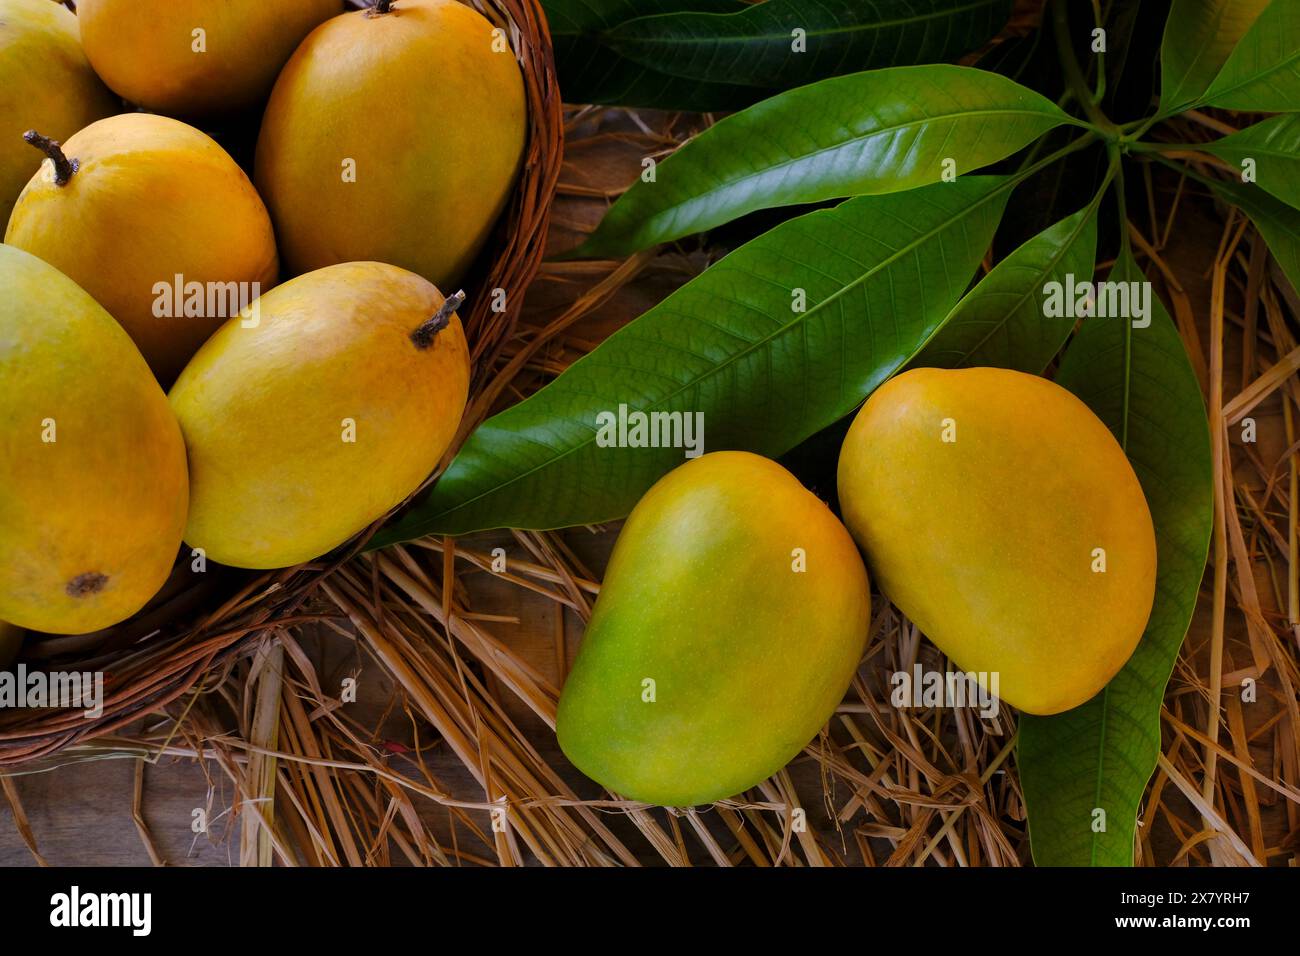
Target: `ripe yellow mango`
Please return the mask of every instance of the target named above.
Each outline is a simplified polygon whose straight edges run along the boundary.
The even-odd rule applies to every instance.
[[[269,92],[279,71],[299,43],[317,24],[342,11],[341,0],[171,0],[162,3],[137,0],[80,0],[77,18],[87,57],[103,80],[125,99],[154,111],[190,116],[229,112],[250,106]]]
[[[23,132],[34,127],[61,141],[90,123],[119,111],[120,104],[95,74],[81,48],[76,17],[67,8],[48,0],[0,0],[0,222],[7,221],[15,199],[40,165],[41,157],[22,141]]]
[[[162,383],[168,385],[201,343],[244,303],[270,288],[277,280],[278,266],[274,237],[267,211],[246,175],[214,140],[193,127],[167,117],[137,113],[109,117],[80,131],[59,148],[36,137],[36,144],[51,154],[21,194],[10,219],[4,240],[53,264],[85,289],[126,328]],[[174,294],[177,286],[197,288],[202,294]]]
[[[633,509],[618,539],[575,665],[565,684],[558,709],[557,734],[564,753],[585,774],[614,792],[650,803],[681,807],[712,802],[752,788],[790,761],[814,738],[840,703],[861,657],[868,631],[870,604],[867,574],[850,536],[825,505],[776,462],[745,452],[715,452],[687,462],[657,482]]]
[[[157,383],[127,334],[90,296],[48,264],[12,246],[0,245],[0,489],[0,618],[26,629],[57,633],[84,633],[113,625],[139,610],[165,582],[177,555],[186,518],[187,476],[181,432]]]
[[[348,263],[306,274],[272,290],[242,316],[230,320],[202,347],[177,380],[169,396],[188,446],[192,493],[186,542],[224,565],[261,569],[291,566],[323,555],[372,523],[411,494],[433,470],[455,436],[467,400],[470,365],[466,339],[454,308],[461,298],[445,299],[428,281],[399,267],[378,263]]]
[[[272,213],[286,270],[295,274],[346,261],[378,260],[406,267],[442,288],[454,288],[489,234],[510,193],[522,160],[527,131],[522,73],[504,35],[476,11],[456,0],[397,0],[380,12],[375,8],[335,17],[314,31],[297,50],[278,79],[265,114],[257,148],[255,180]]]
[[[837,477],[842,514],[881,589],[962,671],[998,673],[1002,700],[1032,714],[1052,714],[1072,708],[1093,697],[1123,666],[1141,638],[1153,603],[1156,563],[1155,534],[1145,497],[1124,452],[1105,425],[1074,395],[1044,378],[998,368],[941,369],[910,370],[881,386],[858,413],[842,446]]]

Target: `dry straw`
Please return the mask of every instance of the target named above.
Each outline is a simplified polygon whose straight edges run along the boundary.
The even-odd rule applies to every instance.
[[[670,811],[621,800],[575,775],[559,755],[552,730],[559,685],[599,588],[598,566],[613,530],[579,529],[568,532],[509,532],[457,540],[433,538],[324,565],[179,590],[137,623],[87,641],[55,641],[36,649],[57,664],[105,667],[113,677],[110,711],[95,727],[67,716],[0,724],[0,758],[16,774],[83,759],[198,760],[212,782],[213,814],[243,864],[308,865],[1018,865],[1029,861],[1023,802],[1015,771],[1015,715],[983,719],[972,709],[892,708],[887,674],[947,663],[893,607],[877,605],[860,672],[827,728],[788,768],[741,797],[706,810]],[[1297,865],[1300,828],[1300,589],[1297,520],[1300,300],[1247,222],[1194,183],[1154,166],[1144,178],[1148,202],[1132,210],[1134,252],[1169,304],[1207,399],[1216,458],[1215,539],[1196,615],[1165,695],[1160,762],[1139,812],[1136,860],[1145,865]],[[682,247],[613,261],[542,265],[521,324],[477,310],[469,323],[480,365],[470,423],[535,390],[619,325],[708,264],[705,254]],[[710,120],[587,107],[562,118],[567,142],[550,236],[554,248],[570,247],[639,170],[642,156],[666,154]],[[562,132],[550,65],[535,4],[502,3],[534,68],[534,131],[529,170],[494,281],[520,295],[537,265]],[[340,677],[382,674],[383,706],[366,720],[340,698]],[[1189,113],[1165,131],[1170,140],[1193,144],[1236,118]],[[23,840],[41,858],[12,779],[0,778]],[[133,813],[150,856],[160,860],[143,821],[138,774]],[[1244,707],[1236,690],[1246,677],[1258,681],[1258,702]],[[1241,422],[1257,419],[1260,441],[1241,443]],[[489,572],[498,546],[512,555],[505,573]],[[1194,152],[1186,157],[1214,176],[1216,161]],[[342,647],[343,664],[325,669],[319,660]],[[198,611],[197,627],[169,623]],[[228,816],[216,795],[234,795]]]

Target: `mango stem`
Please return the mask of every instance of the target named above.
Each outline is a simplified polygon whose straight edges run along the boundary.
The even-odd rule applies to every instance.
[[[390,13],[393,4],[396,0],[375,0],[375,2],[368,12],[370,16],[381,16]]]
[[[423,350],[428,348],[433,342],[439,332],[446,328],[450,321],[451,317],[464,302],[466,297],[464,291],[458,291],[446,299],[434,316],[427,320],[411,333],[411,338],[417,348]]]
[[[23,136],[24,140],[29,144],[39,149],[53,162],[55,174],[55,184],[61,187],[66,185],[78,168],[78,163],[76,159],[69,160],[63,152],[59,143],[32,130],[28,130]]]

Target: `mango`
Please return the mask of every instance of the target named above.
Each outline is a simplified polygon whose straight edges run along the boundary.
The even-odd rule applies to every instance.
[[[1138,479],[1113,434],[1078,398],[1045,378],[992,367],[951,370],[919,368],[895,377],[876,390],[857,415],[840,450],[838,485],[842,513],[883,593],[963,671],[998,675],[1000,699],[1030,714],[1051,714],[1071,709],[1096,695],[1129,659],[1144,630],[1154,598],[1156,550],[1152,519]]]
[[[828,508],[779,464],[751,453],[722,451],[695,458],[659,480],[637,504],[620,533],[578,655],[559,702],[557,728],[560,747],[575,766],[609,790],[652,804],[686,806],[712,802],[752,788],[788,763],[818,734],[843,698],[861,657],[868,631],[870,602],[867,573],[850,536]]]
[[[61,147],[32,130],[28,138],[49,156],[19,197],[8,224],[5,241],[43,258],[77,282],[125,327],[163,384],[168,385],[193,353],[217,327],[277,281],[278,263],[272,227],[266,210],[245,173],[213,139],[183,122],[136,112],[104,119],[75,134]]]
[[[314,27],[342,10],[342,0],[169,0],[160,3],[137,0],[83,0],[77,5],[81,39],[94,70],[121,96],[152,111],[189,117],[232,112],[253,105],[268,94],[279,71],[301,41]]]
[[[19,652],[24,634],[23,630],[0,620],[0,669],[8,668],[16,659]]]
[[[455,308],[464,296],[446,299],[426,280],[399,267],[378,263],[349,263],[312,272],[277,287],[217,331],[183,371],[169,394],[188,446],[192,493],[186,542],[222,564],[258,570],[296,565],[334,549],[408,497],[432,472],[454,438],[466,404],[470,371],[468,347]]]
[[[163,393],[127,334],[90,296],[52,266],[12,246],[0,245],[0,489],[0,618],[22,628],[61,634],[85,633],[114,625],[142,608],[166,581],[177,555],[186,518],[187,472],[181,432]]]
[[[509,196],[522,161],[526,137],[526,108],[521,71],[503,33],[470,7],[454,0],[384,0],[376,7],[335,17],[314,31],[296,51],[276,83],[265,114],[256,153],[255,182],[270,208],[287,271],[294,275],[344,261],[387,261],[418,273],[441,288],[454,288],[485,241]]]
[[[82,50],[76,17],[67,8],[48,0],[0,0],[0,222],[6,221],[18,195],[40,165],[41,157],[23,142],[22,135],[29,128],[38,127],[54,138],[63,139],[97,120],[119,111],[121,104],[95,74]]]

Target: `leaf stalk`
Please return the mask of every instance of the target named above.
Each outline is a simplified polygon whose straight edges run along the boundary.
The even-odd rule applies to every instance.
[[[1063,67],[1067,85],[1073,92],[1092,125],[1107,139],[1118,139],[1121,135],[1121,129],[1107,117],[1095,101],[1083,74],[1070,39],[1067,6],[1063,0],[1056,0],[1053,4],[1053,23],[1058,52]]]

